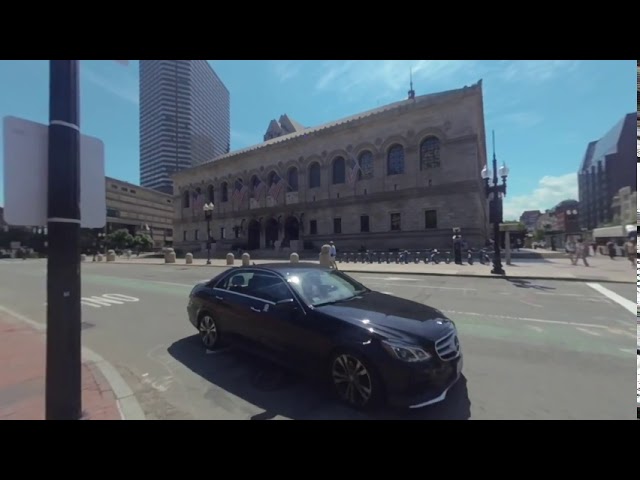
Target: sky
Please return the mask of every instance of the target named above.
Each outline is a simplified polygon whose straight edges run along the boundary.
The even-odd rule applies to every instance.
[[[237,149],[261,142],[270,120],[286,114],[306,126],[318,125],[406,98],[411,70],[417,96],[457,88],[483,80],[488,153],[491,159],[491,131],[495,129],[497,162],[505,162],[510,170],[504,209],[506,220],[517,219],[524,210],[547,209],[567,198],[577,198],[577,172],[588,142],[599,139],[626,114],[636,110],[636,61],[516,60],[208,60],[231,93],[231,150]],[[138,63],[134,59],[127,68],[109,60],[83,60],[81,67],[81,130],[83,134],[98,137],[106,144],[106,175],[137,184],[139,180],[139,146]],[[48,60],[0,60],[0,116],[15,116],[42,123],[48,123]],[[0,169],[0,205],[4,205],[4,178]]]

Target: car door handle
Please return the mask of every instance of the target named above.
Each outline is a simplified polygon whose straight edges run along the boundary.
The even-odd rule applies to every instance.
[[[251,310],[257,313],[261,313],[261,310],[254,307],[250,307]]]
[[[219,296],[216,296],[215,299],[219,301],[223,301],[224,300],[223,297]]]

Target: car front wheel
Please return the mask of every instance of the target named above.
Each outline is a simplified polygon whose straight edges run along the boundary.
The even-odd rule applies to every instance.
[[[201,314],[198,324],[198,328],[201,341],[204,347],[210,350],[214,349],[220,344],[220,337],[217,323],[213,316],[207,313]]]
[[[339,399],[350,406],[357,409],[366,409],[377,405],[382,395],[380,383],[378,382],[376,373],[366,360],[357,354],[348,352],[340,352],[333,355],[331,363],[331,378],[334,389]]]

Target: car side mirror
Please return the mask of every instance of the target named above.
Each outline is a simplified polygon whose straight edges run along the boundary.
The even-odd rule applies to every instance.
[[[284,311],[292,311],[297,309],[297,304],[293,298],[287,298],[289,299],[284,299],[277,302],[276,303],[275,307],[279,310]]]

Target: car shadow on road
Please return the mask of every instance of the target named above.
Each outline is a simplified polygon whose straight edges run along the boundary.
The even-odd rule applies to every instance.
[[[532,281],[522,279],[508,278],[507,276],[506,281],[512,284],[516,287],[520,288],[524,288],[540,290],[556,290],[556,287],[545,286],[530,282]]]
[[[230,400],[225,391],[265,411],[252,416],[251,420],[265,420],[279,417],[314,420],[328,419],[341,420],[466,420],[470,418],[470,402],[467,389],[467,379],[463,376],[452,388],[443,402],[420,409],[412,410],[400,410],[385,408],[366,414],[342,405],[332,397],[329,389],[318,383],[304,378],[261,359],[232,348],[214,352],[207,352],[201,345],[198,336],[194,335],[174,342],[167,350],[170,355],[198,375],[212,384],[205,396],[213,403],[220,406],[229,405]],[[241,410],[232,406],[232,410]]]

